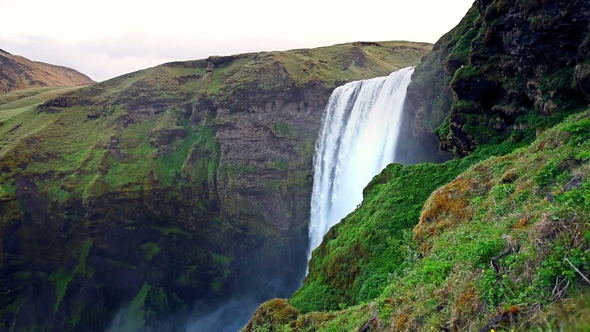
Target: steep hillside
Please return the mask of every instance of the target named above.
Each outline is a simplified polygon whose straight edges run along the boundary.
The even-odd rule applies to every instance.
[[[217,301],[255,289],[260,299],[291,294],[305,264],[313,150],[322,112],[332,90],[347,81],[387,75],[394,70],[414,64],[432,47],[428,44],[401,42],[358,43],[314,49],[248,54],[172,63],[133,73],[65,94],[0,121],[0,294],[0,330],[101,331],[118,312],[125,332],[149,327],[156,330],[182,329],[183,319],[196,300]],[[286,280],[284,285],[273,280]]]
[[[70,87],[58,87],[36,88],[16,90],[6,94],[0,95],[0,123],[10,118],[39,105],[49,100],[54,98],[63,93],[72,91],[83,87],[85,86],[72,86]]]
[[[75,86],[95,83],[93,80],[75,70],[65,67],[29,60],[21,56],[13,55],[0,49],[0,95],[16,90],[24,89],[48,87],[54,87]]]
[[[362,205],[328,233],[310,261],[310,273],[303,286],[290,301],[274,300],[261,305],[244,331],[472,331],[543,330],[587,331],[590,327],[590,280],[590,152],[590,110],[575,115],[539,136],[532,144],[506,155],[478,162],[476,155],[438,165],[422,164],[412,166],[390,165],[368,185]],[[447,183],[434,191],[442,181]]]

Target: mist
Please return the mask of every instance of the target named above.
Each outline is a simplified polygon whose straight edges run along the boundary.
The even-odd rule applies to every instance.
[[[301,278],[297,278],[298,281],[288,281],[276,279],[251,283],[237,294],[226,299],[218,298],[212,298],[196,302],[193,307],[187,313],[178,313],[162,321],[156,320],[152,322],[147,322],[141,331],[163,331],[196,332],[214,331],[221,332],[236,332],[245,326],[259,305],[268,300],[275,298],[289,298],[293,292],[301,286],[302,272]],[[128,304],[119,310],[105,332],[127,332],[140,325],[133,313],[133,304]]]

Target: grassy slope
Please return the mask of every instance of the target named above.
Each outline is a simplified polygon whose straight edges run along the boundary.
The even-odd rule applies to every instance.
[[[75,87],[56,87],[36,88],[17,90],[11,92],[0,96],[0,122],[4,121],[23,112],[39,105],[46,101],[56,97],[61,94],[81,88],[82,86],[77,86]]]
[[[286,310],[284,304],[279,311],[270,303],[260,307],[247,330],[265,331],[274,326],[279,331],[334,331],[358,329],[366,322],[377,330],[477,330],[495,318],[504,317],[503,326],[487,326],[498,331],[506,328],[551,330],[561,325],[568,331],[590,329],[589,283],[586,279],[590,270],[590,142],[590,111],[575,115],[544,133],[530,145],[506,155],[483,160],[461,172],[476,156],[439,165],[390,166],[365,189],[366,196],[361,206],[328,233],[310,264],[310,276],[291,301],[291,318],[280,320],[280,313]],[[498,259],[497,272],[490,266],[490,259],[506,254]],[[440,181],[448,183],[435,191]],[[338,284],[340,279],[348,280],[349,284]],[[427,200],[425,193],[434,190]],[[369,293],[363,293],[363,287],[369,288]]]

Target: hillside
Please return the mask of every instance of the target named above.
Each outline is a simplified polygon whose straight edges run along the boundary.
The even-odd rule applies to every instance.
[[[588,274],[590,270],[590,144],[588,139],[590,111],[584,111],[545,132],[529,146],[505,155],[480,161],[481,156],[472,156],[439,164],[421,164],[412,166],[390,165],[367,186],[362,205],[331,230],[313,256],[304,286],[289,301],[276,299],[261,305],[244,331],[469,331],[542,330],[585,331],[589,329],[590,313]]]
[[[19,90],[15,90],[6,94],[0,95],[0,123],[1,123],[10,118],[37,106],[38,106],[47,101],[54,98],[63,93],[72,91],[83,87],[85,86],[67,86],[65,87],[34,88]]]
[[[13,55],[0,49],[0,95],[16,90],[49,87],[64,87],[84,85],[95,83],[93,80],[75,70],[65,67],[30,60],[21,56]]]
[[[0,122],[0,294],[0,330],[104,331],[111,320],[119,318],[122,330],[182,330],[195,301],[204,301],[210,309],[218,302],[254,289],[258,301],[291,293],[304,268],[312,179],[312,155],[323,109],[334,88],[352,80],[382,76],[415,63],[432,48],[431,44],[403,42],[356,43],[314,49],[244,54],[168,64],[128,74],[94,85],[65,93],[38,105],[12,112]],[[287,280],[278,287],[275,280]]]
[[[436,133],[442,148],[454,154],[455,159],[442,164],[390,165],[365,188],[363,203],[326,234],[322,245],[314,251],[304,285],[289,299],[276,299],[262,304],[243,331],[490,331],[535,330],[585,331],[590,329],[589,277],[590,269],[590,200],[588,126],[588,77],[589,3],[578,1],[477,0],[460,23],[440,39],[417,67],[408,90],[408,112],[413,116],[406,129],[417,135]]]

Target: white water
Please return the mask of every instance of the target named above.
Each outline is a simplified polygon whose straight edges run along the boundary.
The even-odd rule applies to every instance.
[[[387,165],[395,160],[395,148],[399,130],[407,87],[411,80],[413,68],[405,68],[385,77],[353,82],[347,84],[334,90],[323,115],[321,132],[317,142],[314,158],[314,180],[311,205],[311,219],[309,228],[310,240],[309,259],[313,250],[320,245],[323,237],[329,229],[357,207],[362,201],[362,189]]]

